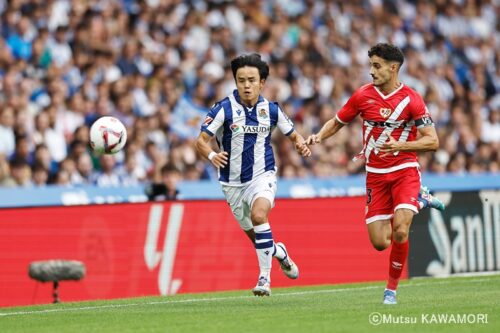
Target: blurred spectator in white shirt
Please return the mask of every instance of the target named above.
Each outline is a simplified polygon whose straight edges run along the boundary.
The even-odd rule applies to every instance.
[[[50,51],[53,63],[57,66],[61,67],[65,66],[71,62],[72,58],[72,51],[66,39],[67,27],[63,26],[58,26],[53,39],[49,41],[48,47]]]
[[[58,162],[62,161],[66,157],[67,153],[66,148],[66,143],[63,135],[50,127],[49,119],[49,115],[47,111],[42,111],[36,115],[35,120],[35,131],[33,134],[33,142],[36,144],[44,143],[48,148],[52,159]]]
[[[98,186],[101,187],[117,186],[121,185],[120,177],[115,170],[115,157],[112,155],[102,155],[99,160],[100,162],[101,171],[96,174],[94,183]]]
[[[14,115],[14,110],[9,107],[4,107],[0,112],[0,154],[5,154],[3,155],[10,156],[14,152],[15,148],[15,137],[13,129],[14,121],[15,120]]]
[[[490,110],[488,117],[482,124],[481,138],[483,142],[490,143],[500,143],[500,110]]]

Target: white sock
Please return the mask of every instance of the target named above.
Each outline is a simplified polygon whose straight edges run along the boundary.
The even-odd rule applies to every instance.
[[[255,246],[259,264],[260,272],[260,276],[263,276],[270,280],[270,275],[272,264],[272,259],[274,251],[274,243],[269,223],[265,223],[254,227],[255,237]]]
[[[282,247],[278,246],[275,242],[274,247],[274,251],[273,256],[277,258],[278,260],[282,260],[286,258],[287,256],[286,252],[284,251]]]

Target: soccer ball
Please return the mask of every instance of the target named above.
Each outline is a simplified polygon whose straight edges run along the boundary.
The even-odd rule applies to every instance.
[[[96,152],[100,154],[114,154],[120,151],[125,146],[127,138],[127,134],[126,129],[122,122],[116,118],[109,116],[104,116],[95,121],[90,128],[90,147]]]

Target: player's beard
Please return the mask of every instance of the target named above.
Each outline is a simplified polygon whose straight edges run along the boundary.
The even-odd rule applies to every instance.
[[[376,78],[372,77],[372,81],[374,86],[379,87],[385,83],[383,79],[381,77],[377,76]]]
[[[388,78],[386,79],[380,76],[377,76],[375,80],[375,78],[372,78],[373,85],[378,88],[384,87],[386,85],[390,82],[390,78]]]

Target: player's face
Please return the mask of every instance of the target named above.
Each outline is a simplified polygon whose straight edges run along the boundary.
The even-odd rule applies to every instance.
[[[397,74],[397,64],[385,60],[375,55],[370,58],[370,74],[373,79],[373,84],[377,87],[381,87],[390,82],[396,72]]]
[[[236,73],[236,84],[239,95],[243,103],[249,106],[253,106],[258,100],[260,93],[265,81],[260,79],[260,75],[258,69],[255,67],[244,66],[246,67],[239,68]]]

